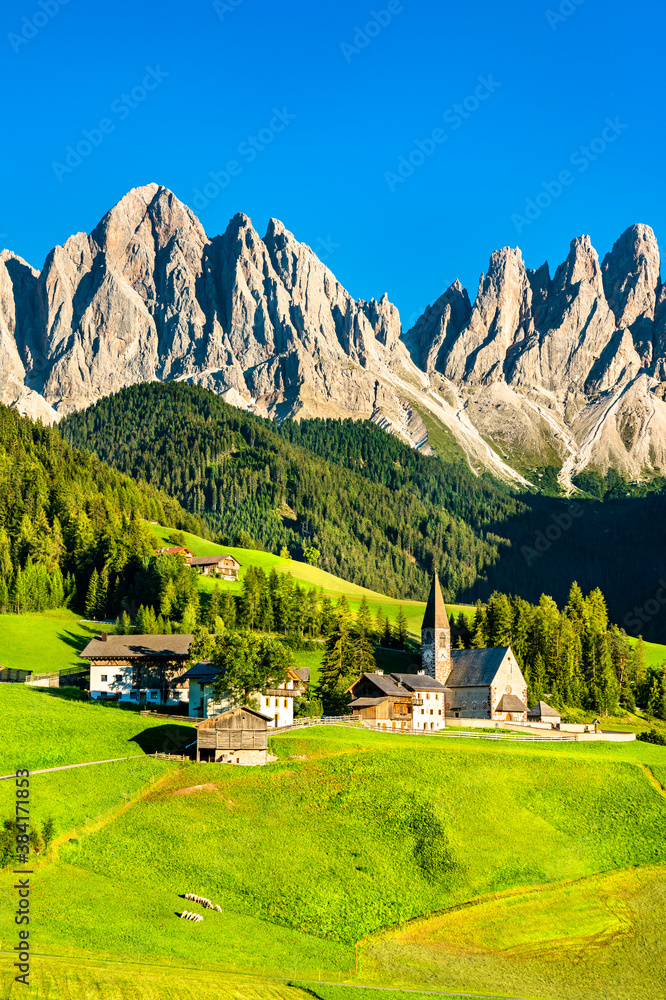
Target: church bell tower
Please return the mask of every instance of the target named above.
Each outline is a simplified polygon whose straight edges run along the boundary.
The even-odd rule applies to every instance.
[[[426,674],[445,684],[451,670],[451,637],[450,626],[437,574],[434,575],[421,629],[422,651],[422,668]]]

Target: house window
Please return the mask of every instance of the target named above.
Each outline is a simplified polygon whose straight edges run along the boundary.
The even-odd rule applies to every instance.
[[[438,715],[439,714],[440,717],[442,714],[442,712],[440,708]]]
[[[107,676],[108,675],[105,674],[101,675],[101,680],[102,682],[106,682],[107,680]]]
[[[430,715],[433,715],[433,709],[430,709]]]
[[[134,691],[130,692],[130,700],[138,700],[138,693],[137,691]]]
[[[121,674],[118,674],[114,675],[114,679],[117,683],[118,682],[122,681],[122,676]]]
[[[286,699],[283,699],[283,707],[286,708],[288,707],[288,699],[284,698]]]
[[[158,696],[158,692],[156,691],[151,691],[150,694],[150,698],[153,700],[157,700]]]
[[[426,699],[430,700],[430,695],[428,692],[426,695]]]

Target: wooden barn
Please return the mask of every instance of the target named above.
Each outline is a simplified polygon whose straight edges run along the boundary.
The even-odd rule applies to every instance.
[[[262,765],[268,763],[268,751],[267,726],[271,719],[256,710],[243,706],[212,717],[197,725],[197,761],[204,762],[230,763],[244,765]]]

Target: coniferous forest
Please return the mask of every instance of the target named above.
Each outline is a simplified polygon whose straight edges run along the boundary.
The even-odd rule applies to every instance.
[[[518,594],[536,604],[544,592],[564,607],[574,578],[586,593],[599,586],[607,598],[610,615],[630,632],[657,641],[666,640],[666,612],[656,599],[666,578],[666,496],[623,496],[623,484],[618,478],[604,500],[578,495],[570,501],[533,493],[519,495],[488,475],[474,476],[462,454],[457,462],[423,455],[370,422],[311,419],[277,424],[229,406],[209,390],[173,382],[136,385],[64,419],[59,430],[73,446],[94,450],[103,461],[172,495],[190,515],[203,521],[226,542],[244,545],[251,538],[278,554],[284,545],[293,557],[302,559],[308,546],[320,552],[319,566],[341,577],[395,597],[425,599],[431,573],[437,569],[447,601],[487,600],[493,591]]]
[[[134,386],[66,419],[60,427],[66,440],[78,447],[91,447],[102,460],[173,495],[193,516],[203,519],[225,542],[240,544],[249,536],[276,554],[285,546],[294,558],[303,558],[304,548],[312,546],[321,553],[319,566],[354,583],[397,597],[421,599],[427,591],[429,577],[436,568],[448,600],[470,589],[497,560],[506,541],[489,526],[501,523],[524,507],[513,495],[484,479],[477,479],[461,462],[455,466],[422,456],[371,423],[308,421],[302,430],[291,422],[283,427],[231,407],[208,390],[173,382]]]
[[[20,416],[16,411],[0,404],[0,610],[36,611],[73,604],[82,608],[91,575],[99,566],[106,595],[118,604],[134,589],[136,572],[153,553],[153,539],[145,520],[151,520],[188,530],[202,531],[200,522],[154,486],[134,481],[88,453],[66,445],[57,429],[45,427]]]

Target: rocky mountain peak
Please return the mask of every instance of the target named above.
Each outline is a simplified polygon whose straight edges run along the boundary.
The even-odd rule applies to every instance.
[[[571,240],[569,255],[564,262],[558,267],[553,280],[553,290],[556,294],[560,292],[575,294],[579,286],[588,286],[592,293],[603,298],[604,294],[601,269],[597,253],[593,247],[589,235],[582,235]]]
[[[50,252],[40,274],[11,252],[0,252],[0,399],[49,420],[130,384],[156,379],[185,378],[223,394],[235,404],[272,417],[319,416],[370,418],[419,447],[427,447],[427,429],[421,414],[453,434],[476,465],[513,480],[522,479],[506,460],[522,467],[561,464],[563,483],[590,462],[603,469],[611,464],[634,476],[647,470],[666,472],[666,395],[658,384],[666,380],[666,290],[661,282],[659,251],[653,231],[643,224],[628,228],[601,264],[588,236],[577,237],[551,280],[548,264],[529,271],[517,246],[493,252],[473,303],[459,281],[453,282],[403,335],[398,311],[388,297],[355,300],[308,245],[300,242],[278,219],[270,219],[263,240],[244,213],[235,214],[223,234],[209,238],[195,215],[169,189],[150,183],[126,193],[89,235],[78,232]]]
[[[602,267],[605,295],[619,326],[630,328],[638,321],[654,319],[660,288],[660,253],[655,234],[650,226],[638,224],[630,227],[621,235],[604,259]]]

